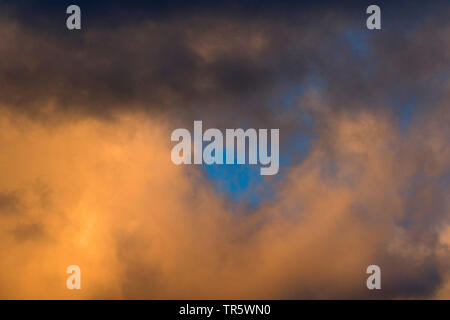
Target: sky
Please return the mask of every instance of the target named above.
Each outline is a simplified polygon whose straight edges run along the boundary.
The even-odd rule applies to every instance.
[[[382,30],[366,29],[366,7],[373,3],[362,1],[136,1],[0,1],[0,248],[0,299],[450,299],[450,6],[448,1],[380,1]],[[260,165],[175,165],[171,160],[171,131],[181,127],[192,131],[194,120],[202,120],[204,128],[280,129],[280,171],[274,176],[260,176]],[[72,3],[81,6],[82,30],[66,29],[66,7]],[[375,264],[381,267],[382,290],[366,289],[366,267]],[[66,290],[66,267],[81,266],[82,290]]]

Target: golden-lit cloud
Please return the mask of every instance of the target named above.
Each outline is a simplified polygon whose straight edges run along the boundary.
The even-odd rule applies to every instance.
[[[420,281],[423,272],[441,274],[440,265],[448,262],[448,226],[440,232],[439,246],[427,242],[433,233],[421,231],[423,220],[434,218],[424,216],[445,190],[429,191],[432,185],[423,185],[413,196],[405,193],[412,177],[428,165],[415,156],[419,149],[410,145],[385,115],[372,113],[346,114],[328,120],[328,126],[305,161],[293,167],[278,187],[274,199],[263,204],[254,213],[229,209],[223,195],[216,194],[208,181],[196,167],[176,166],[170,161],[169,122],[163,119],[124,115],[115,121],[85,120],[57,125],[33,121],[14,113],[2,112],[0,124],[0,144],[5,151],[1,156],[0,208],[2,261],[0,265],[0,297],[5,298],[315,298],[370,297],[365,285],[365,268],[372,263],[382,266],[385,290],[388,296],[415,296],[402,287],[401,281]],[[425,174],[436,175],[448,168],[448,162],[438,160],[449,152],[435,146],[443,146],[445,135],[435,132],[421,148],[428,150],[428,158],[442,165]],[[65,268],[72,264],[80,265],[82,272],[82,291],[72,292],[65,288]],[[423,208],[409,217],[410,204]],[[432,294],[436,288],[432,282],[425,294]],[[401,226],[402,219],[410,219],[409,226]],[[441,210],[448,210],[448,203]]]

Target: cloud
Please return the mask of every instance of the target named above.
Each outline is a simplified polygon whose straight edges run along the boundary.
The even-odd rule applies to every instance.
[[[145,110],[149,112],[172,112],[181,119],[191,120],[198,116],[210,118],[216,122],[235,122],[235,113],[240,111],[242,121],[270,123],[277,118],[277,100],[280,95],[293,92],[300,86],[307,85],[312,75],[319,79],[333,109],[365,108],[396,107],[391,101],[394,96],[401,99],[405,92],[412,92],[427,100],[436,89],[432,79],[443,70],[449,55],[446,43],[448,29],[445,17],[424,15],[417,23],[408,22],[409,10],[397,19],[411,26],[409,31],[394,25],[384,33],[369,33],[361,29],[351,10],[328,10],[313,8],[284,16],[275,14],[268,9],[254,17],[244,10],[240,16],[227,10],[202,12],[185,15],[178,13],[132,20],[133,14],[123,17],[114,27],[103,25],[116,11],[107,11],[101,15],[94,10],[95,20],[87,20],[83,29],[76,33],[54,26],[47,28],[38,19],[20,19],[20,10],[9,4],[0,19],[2,42],[0,52],[3,58],[0,67],[0,80],[2,84],[0,103],[5,107],[21,110],[36,118],[89,116],[112,118],[118,113]],[[448,12],[448,8],[441,6],[441,12]],[[362,56],[359,47],[366,47]]]
[[[176,12],[159,11],[155,16],[127,16],[114,27],[107,24],[119,12],[113,10],[97,23],[88,18],[81,33],[73,33],[44,24],[37,15],[31,20],[24,19],[17,8],[10,4],[0,17],[0,110],[0,251],[9,253],[0,261],[0,298],[25,298],[393,298],[448,297],[449,292],[449,146],[449,79],[445,72],[449,57],[447,8],[439,2],[440,15],[425,14],[404,27],[412,11],[399,15],[397,24],[386,18],[386,28],[379,34],[361,32],[358,18],[345,10],[312,10],[283,16],[269,6],[258,15],[210,9],[183,16]],[[282,150],[296,151],[287,137],[301,131],[311,139],[309,151],[283,168],[282,178],[260,182],[272,185],[273,194],[261,201],[256,209],[230,205],[227,196],[214,190],[211,181],[195,166],[175,166],[170,160],[170,132],[181,124],[191,125],[193,119],[203,119],[211,127],[246,127],[281,128]],[[67,265],[78,264],[82,271],[82,291],[73,292],[64,288]],[[382,269],[382,292],[366,290],[366,266],[377,263]],[[399,126],[398,111],[414,103],[408,126]],[[49,32],[39,32],[39,25]]]
[[[433,139],[426,139],[413,146],[399,133],[394,121],[384,114],[360,112],[327,118],[328,126],[305,161],[293,167],[285,180],[281,181],[274,198],[250,214],[229,209],[223,196],[215,193],[201,173],[196,168],[175,166],[170,162],[169,122],[163,118],[148,120],[139,116],[122,118],[113,123],[96,120],[88,120],[49,128],[33,121],[2,116],[1,141],[9,152],[1,158],[3,164],[1,191],[19,187],[25,191],[22,202],[27,203],[26,222],[35,221],[41,227],[25,226],[21,217],[2,216],[1,247],[15,253],[1,261],[1,296],[5,298],[364,298],[426,297],[436,293],[447,276],[441,266],[448,263],[448,250],[442,246],[446,239],[441,227],[448,224],[448,185],[442,187],[435,179],[448,170],[448,161],[430,172],[425,171],[427,161],[440,158],[443,151],[432,146],[444,142],[448,132],[433,133]],[[377,263],[382,267],[384,291],[374,295],[365,288],[365,267]],[[65,268],[72,264],[79,264],[83,273],[83,290],[77,294],[64,290]],[[28,239],[33,235],[33,241],[22,242],[19,235]],[[410,179],[425,175],[413,184]],[[415,156],[419,154],[426,154],[425,159]]]
[[[17,197],[16,193],[12,192],[7,192],[3,193],[0,193],[0,214],[7,214],[16,213],[20,211],[20,202]]]

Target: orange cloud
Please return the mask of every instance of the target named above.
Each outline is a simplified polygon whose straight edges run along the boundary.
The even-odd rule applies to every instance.
[[[409,296],[398,278],[416,282],[426,272],[446,273],[440,268],[448,260],[447,231],[442,231],[439,250],[430,244],[420,230],[423,219],[420,212],[408,217],[409,206],[418,196],[425,215],[432,207],[437,195],[426,186],[413,196],[405,195],[411,177],[428,164],[415,157],[421,151],[398,133],[387,115],[379,114],[344,115],[330,119],[307,159],[291,169],[285,180],[280,183],[275,200],[265,203],[255,213],[229,209],[225,197],[216,193],[195,166],[174,166],[170,159],[170,126],[167,121],[137,115],[120,117],[117,121],[81,120],[60,125],[34,122],[16,114],[3,112],[0,118],[0,144],[4,152],[0,156],[0,248],[3,254],[0,264],[0,298],[65,298],[340,298],[377,297],[365,288],[365,268],[371,264],[380,264],[387,297]],[[448,149],[442,150],[445,136],[434,131],[432,137],[422,147],[431,153],[426,157],[439,164],[428,174],[439,174],[448,169]],[[78,264],[82,271],[82,291],[70,291],[65,288],[66,266]],[[412,225],[405,227],[400,222],[407,217]],[[449,297],[445,288],[436,295]],[[429,259],[437,260],[431,267],[426,264]],[[409,269],[401,276],[405,264]],[[437,290],[432,282],[430,292]]]

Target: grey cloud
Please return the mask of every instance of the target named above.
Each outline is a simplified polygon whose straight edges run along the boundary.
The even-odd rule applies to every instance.
[[[18,213],[21,211],[22,205],[17,193],[15,192],[0,192],[0,215],[9,215]]]

